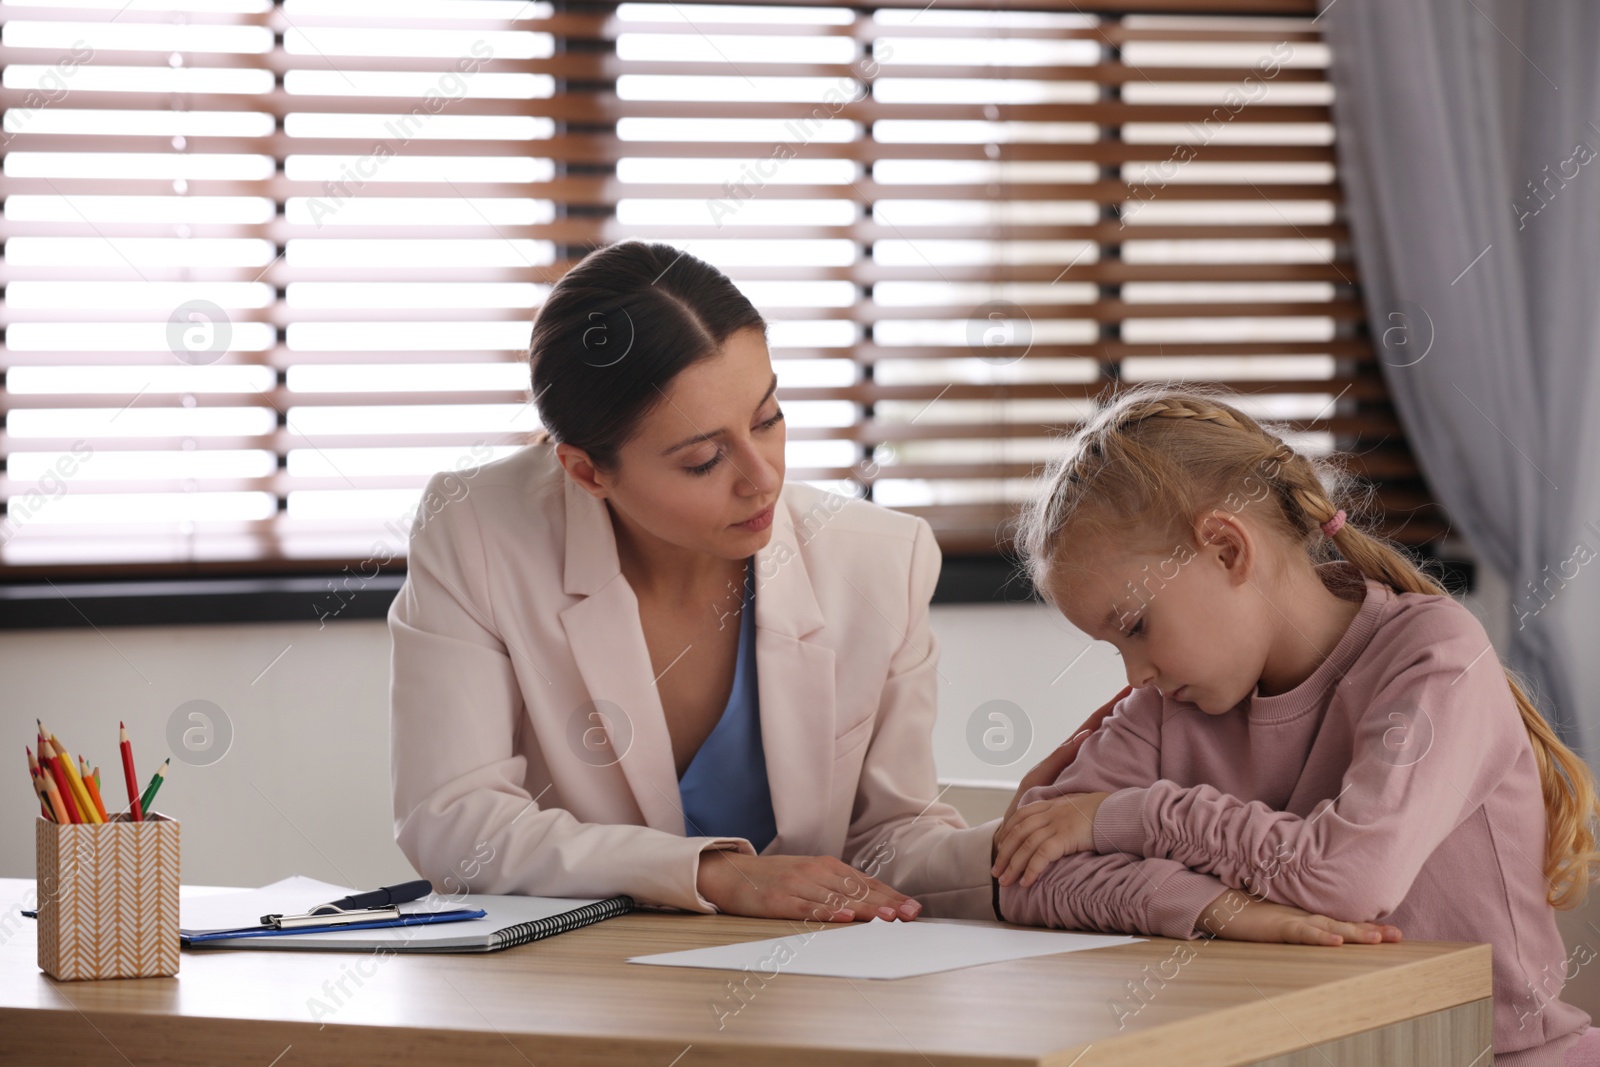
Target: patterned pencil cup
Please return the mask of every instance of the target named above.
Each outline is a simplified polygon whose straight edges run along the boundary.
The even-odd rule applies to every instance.
[[[156,813],[137,823],[118,815],[105,824],[59,824],[39,817],[36,824],[38,899],[38,964],[46,974],[64,980],[173,976],[179,969],[179,823]]]

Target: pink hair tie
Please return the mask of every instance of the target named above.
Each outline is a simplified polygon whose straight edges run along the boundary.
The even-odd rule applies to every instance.
[[[1339,509],[1333,517],[1321,525],[1321,529],[1327,537],[1331,538],[1345,525],[1346,515],[1345,510]]]

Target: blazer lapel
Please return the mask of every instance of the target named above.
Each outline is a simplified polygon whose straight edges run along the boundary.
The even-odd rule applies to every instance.
[[[620,768],[647,827],[683,835],[685,830],[672,749],[633,590],[621,573],[608,507],[565,478],[566,527],[564,592],[584,597],[559,613],[571,650],[591,701],[612,703],[617,709],[599,706],[598,722],[582,736],[595,739],[594,729],[602,729],[611,751],[586,741],[580,758],[595,765],[597,774],[613,764]]]
[[[799,545],[787,492],[775,512],[772,539],[757,553],[755,607],[758,688],[763,747],[778,834],[766,853],[817,854],[827,851],[824,830],[830,819],[829,804],[836,718],[834,650],[804,639],[825,624]]]
[[[756,653],[762,739],[777,831],[767,853],[814,854],[825,850],[836,722],[834,651],[804,639],[825,623],[804,562],[787,493],[775,511],[773,538],[756,554]],[[583,597],[559,614],[590,699],[616,704],[626,718],[613,722],[608,708],[600,708],[600,723],[614,752],[595,752],[594,763],[619,765],[647,826],[683,835],[685,829],[671,745],[633,590],[622,576],[607,505],[567,481],[564,592]]]

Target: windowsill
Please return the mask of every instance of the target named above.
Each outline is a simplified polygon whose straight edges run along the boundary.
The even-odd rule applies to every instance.
[[[57,581],[0,583],[0,630],[233,623],[318,622],[321,626],[354,619],[383,619],[404,580],[403,569],[392,568],[369,579],[343,574]],[[1028,580],[1011,561],[999,557],[946,556],[934,597],[934,604],[1039,603]],[[1442,561],[1447,586],[1458,595],[1473,589],[1473,567],[1469,561]]]
[[[315,622],[326,625],[341,619],[383,619],[405,576],[398,571],[368,579],[329,575],[66,581],[0,584],[0,630],[230,623]]]

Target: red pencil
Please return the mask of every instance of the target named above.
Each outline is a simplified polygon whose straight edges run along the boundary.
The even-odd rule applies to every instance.
[[[133,821],[143,821],[143,817],[130,739],[124,723],[119,721],[120,735],[120,747],[126,784],[130,805],[130,816]]]
[[[33,753],[32,749],[25,746],[30,773],[30,778],[35,790],[36,794],[40,794],[41,809],[46,818],[53,818],[47,799],[40,791],[40,784],[38,780],[43,771]]]
[[[89,821],[86,815],[80,815],[68,780],[60,760],[67,757],[57,756],[50,741],[46,739],[42,745],[40,753],[41,760],[51,773],[60,793],[70,823],[81,823]]]

